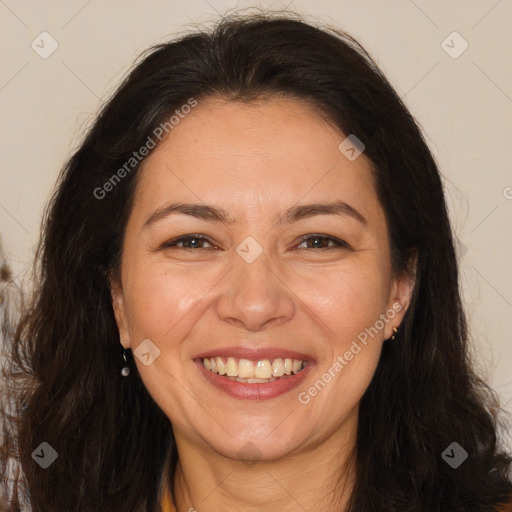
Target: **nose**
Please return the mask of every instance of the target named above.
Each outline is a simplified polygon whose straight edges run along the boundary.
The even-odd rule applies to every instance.
[[[235,253],[233,270],[225,277],[224,289],[217,303],[217,313],[220,319],[248,331],[258,331],[266,328],[268,324],[279,325],[288,322],[293,318],[296,310],[296,303],[293,292],[282,276],[283,272],[279,272],[279,265],[271,263],[264,250],[261,255],[250,263]]]

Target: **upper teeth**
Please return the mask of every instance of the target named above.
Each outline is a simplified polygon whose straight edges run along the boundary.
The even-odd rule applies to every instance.
[[[203,364],[206,369],[211,371],[220,375],[226,375],[229,377],[238,377],[246,379],[269,379],[273,377],[281,377],[285,375],[296,374],[303,368],[303,360],[287,358],[279,358],[272,360],[266,359],[254,361],[246,359],[240,359],[232,357],[212,357],[210,358],[203,358]]]

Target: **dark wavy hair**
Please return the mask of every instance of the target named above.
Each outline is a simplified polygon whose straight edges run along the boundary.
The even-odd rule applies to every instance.
[[[354,134],[365,143],[365,154],[372,164],[378,198],[386,215],[394,272],[406,272],[413,253],[418,257],[412,301],[394,343],[385,343],[374,377],[361,402],[356,452],[357,479],[347,511],[352,512],[488,512],[511,498],[511,458],[500,446],[498,433],[502,425],[498,397],[473,370],[469,350],[467,326],[460,295],[456,254],[439,170],[417,123],[367,52],[348,34],[327,26],[317,27],[288,12],[225,16],[213,28],[201,30],[148,50],[99,113],[88,134],[63,169],[45,215],[36,260],[34,290],[8,346],[10,358],[5,370],[9,392],[3,418],[2,474],[11,499],[6,511],[17,512],[25,499],[34,512],[159,511],[159,488],[168,455],[170,459],[170,483],[177,458],[171,423],[146,390],[133,362],[130,378],[121,379],[122,349],[111,303],[110,279],[118,279],[124,230],[132,206],[140,163],[101,199],[97,192],[170,115],[191,99],[218,97],[247,102],[280,95],[309,101],[344,134]],[[60,455],[48,470],[42,470],[30,456],[41,442],[48,442]],[[469,458],[455,470],[442,459],[442,452],[455,440],[467,451]],[[7,470],[11,458],[19,462],[19,473]]]

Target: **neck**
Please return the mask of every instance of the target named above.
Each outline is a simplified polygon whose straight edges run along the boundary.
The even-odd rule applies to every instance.
[[[261,511],[263,505],[266,512],[294,512],[301,509],[316,512],[330,510],[345,511],[354,485],[354,460],[349,456],[354,453],[357,425],[345,428],[306,450],[299,451],[276,460],[255,462],[250,463],[225,457],[206,446],[198,450],[198,445],[175,433],[179,459],[174,474],[174,499],[178,512],[198,511],[203,512],[226,510],[234,512],[252,512]]]

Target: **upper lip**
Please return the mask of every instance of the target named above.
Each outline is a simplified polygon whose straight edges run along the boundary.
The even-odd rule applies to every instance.
[[[212,349],[196,355],[194,359],[198,359],[216,357],[232,357],[241,359],[258,360],[282,358],[288,358],[301,360],[305,361],[314,359],[309,355],[290,350],[273,347],[263,348],[254,348],[234,346],[232,347],[228,347]]]

